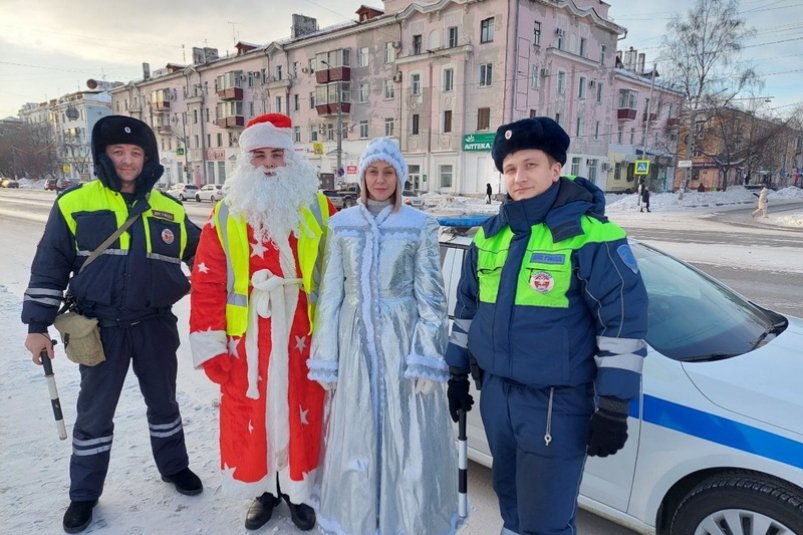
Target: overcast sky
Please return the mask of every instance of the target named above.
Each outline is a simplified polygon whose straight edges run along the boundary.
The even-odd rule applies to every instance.
[[[363,4],[381,7],[382,0],[231,0],[227,2],[203,0],[142,0],[122,3],[96,0],[0,0],[0,117],[15,116],[23,103],[42,101],[86,88],[86,80],[91,78],[125,82],[141,78],[142,62],[149,62],[152,72],[169,62],[180,63],[190,62],[192,46],[217,47],[221,55],[233,50],[233,43],[238,40],[262,44],[289,37],[292,12],[317,18],[320,28],[355,19],[355,10]],[[766,84],[761,96],[774,97],[767,106],[784,113],[803,103],[803,0],[741,0],[741,11],[757,32],[747,44],[743,58],[753,61]],[[660,44],[668,20],[676,10],[689,10],[695,0],[609,0],[611,19],[628,29],[627,37],[620,42],[620,48],[634,47],[645,53],[648,65],[656,61],[661,72]]]

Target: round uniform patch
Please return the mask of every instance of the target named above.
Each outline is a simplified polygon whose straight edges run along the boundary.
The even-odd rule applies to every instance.
[[[161,233],[161,240],[167,244],[172,244],[174,240],[174,234],[171,230],[167,229],[163,229]]]
[[[508,140],[512,137],[513,132],[509,129],[510,130],[506,130],[504,134],[505,139]]]
[[[535,290],[541,293],[547,293],[553,289],[555,284],[554,276],[547,272],[536,272],[531,275],[529,282],[531,287]]]

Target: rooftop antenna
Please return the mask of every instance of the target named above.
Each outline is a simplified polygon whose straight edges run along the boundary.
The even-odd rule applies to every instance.
[[[232,34],[233,44],[237,44],[237,36],[235,32],[236,28],[236,26],[240,24],[239,22],[229,21],[226,22],[232,26]]]
[[[182,63],[185,64],[186,64],[186,52],[185,45],[183,44],[181,44],[182,58]]]

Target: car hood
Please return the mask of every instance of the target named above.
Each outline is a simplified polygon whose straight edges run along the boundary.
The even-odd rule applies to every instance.
[[[800,434],[803,429],[803,388],[800,381],[803,376],[803,320],[786,315],[790,323],[785,331],[761,347],[746,354],[718,361],[708,362],[684,363],[683,367],[690,379],[703,395],[716,405],[733,412]]]

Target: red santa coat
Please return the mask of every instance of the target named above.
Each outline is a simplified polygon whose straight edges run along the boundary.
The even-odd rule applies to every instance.
[[[276,474],[282,472],[282,492],[288,494],[294,503],[304,502],[309,494],[313,471],[318,465],[320,449],[324,391],[319,384],[307,379],[310,341],[306,294],[300,289],[287,340],[271,340],[272,318],[258,317],[257,400],[245,395],[249,388],[246,343],[249,332],[240,338],[226,337],[225,307],[227,294],[227,275],[226,258],[211,219],[203,229],[195,258],[192,280],[190,328],[196,368],[211,358],[208,341],[214,340],[212,347],[219,346],[224,336],[232,364],[228,381],[221,385],[220,418],[220,451],[224,482],[243,483],[254,496],[266,491],[274,493]],[[257,243],[249,226],[248,233],[250,248],[249,276],[264,269],[287,279],[300,278],[296,239],[291,234],[289,241],[295,263],[295,273],[283,273],[279,252],[271,242]],[[270,421],[276,412],[269,410],[272,389],[286,394],[287,404],[281,403],[278,411],[284,421]],[[271,363],[273,344],[287,344],[287,363]],[[287,451],[269,452],[269,446],[276,435],[282,435],[286,441]],[[249,285],[249,296],[253,295],[253,285]],[[269,369],[279,376],[270,377]],[[249,307],[253,307],[253,300],[249,299]],[[286,479],[289,474],[289,489]]]

